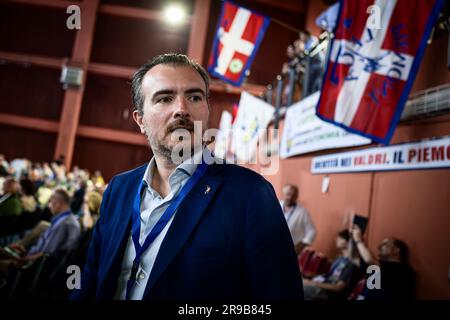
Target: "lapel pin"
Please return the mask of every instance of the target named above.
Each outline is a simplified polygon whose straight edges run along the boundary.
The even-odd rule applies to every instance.
[[[204,193],[205,195],[208,194],[211,189],[207,184],[206,189]]]

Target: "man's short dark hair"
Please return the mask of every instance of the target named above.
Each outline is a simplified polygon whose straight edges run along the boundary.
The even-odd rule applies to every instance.
[[[407,263],[409,259],[409,252],[407,244],[403,241],[395,238],[393,238],[393,245],[399,249],[399,254],[401,263]]]
[[[56,188],[54,191],[54,193],[58,195],[65,204],[70,205],[71,201],[71,198],[69,194],[65,189],[61,188]]]
[[[351,240],[350,239],[350,234],[349,230],[345,229],[343,230],[342,230],[338,233],[338,237],[339,237],[346,240],[347,241]]]
[[[133,76],[131,89],[132,91],[132,97],[133,101],[134,111],[138,111],[142,116],[143,112],[144,98],[141,92],[142,83],[143,79],[148,71],[154,67],[160,64],[176,66],[186,66],[190,67],[196,71],[202,78],[205,84],[206,90],[206,97],[208,100],[209,94],[209,76],[205,69],[198,63],[192,60],[187,56],[183,54],[169,53],[156,56],[152,59],[139,68]]]

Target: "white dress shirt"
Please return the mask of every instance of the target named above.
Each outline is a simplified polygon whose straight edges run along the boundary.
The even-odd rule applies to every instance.
[[[293,207],[285,208],[283,199],[280,203],[283,210],[295,247],[296,246],[301,243],[309,245],[314,241],[316,234],[316,229],[308,212],[307,209],[298,203]]]
[[[141,226],[139,243],[143,244],[147,236],[170,204],[172,199],[176,196],[187,181],[197,168],[197,164],[192,163],[192,158],[179,165],[169,176],[170,193],[163,199],[151,186],[152,179],[156,165],[155,158],[153,157],[146,169],[143,179],[147,184],[141,203],[141,211],[140,218]],[[162,242],[176,214],[176,212],[168,222],[166,226],[142,255],[138,271],[136,276],[136,280],[130,295],[130,300],[142,300],[146,286]],[[131,273],[132,266],[136,253],[132,239],[131,233],[130,233],[123,261],[115,295],[115,299],[125,300],[126,295],[127,283]]]

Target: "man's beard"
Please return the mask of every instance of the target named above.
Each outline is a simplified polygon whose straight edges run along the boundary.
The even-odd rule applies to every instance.
[[[156,137],[148,126],[144,126],[145,131],[149,145],[153,152],[167,161],[177,165],[190,158],[203,147],[203,143],[196,143],[196,138],[192,134],[194,131],[194,126],[193,122],[185,118],[180,118],[169,124],[166,128],[164,138],[160,140]],[[183,129],[189,131],[189,137],[179,135],[178,136],[176,130]],[[186,137],[191,142],[190,147],[180,146],[180,145]],[[172,146],[171,147],[167,141],[180,141]],[[184,137],[183,140],[178,139],[170,139],[172,137]],[[197,138],[202,142],[202,137]],[[169,140],[166,140],[167,136]]]

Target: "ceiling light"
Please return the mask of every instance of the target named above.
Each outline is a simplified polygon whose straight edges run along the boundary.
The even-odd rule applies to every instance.
[[[173,5],[169,5],[164,11],[164,15],[166,20],[169,24],[175,25],[178,25],[184,22],[186,14],[185,10],[181,5],[175,4],[171,4]]]

